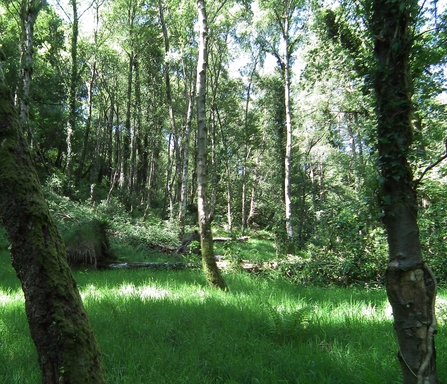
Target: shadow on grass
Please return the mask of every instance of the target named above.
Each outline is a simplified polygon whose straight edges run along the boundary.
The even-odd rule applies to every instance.
[[[280,280],[270,281],[244,274],[226,275],[232,293],[213,291],[208,288],[201,273],[166,271],[120,271],[77,272],[76,278],[104,357],[109,383],[316,383],[387,383],[392,384],[401,382],[396,355],[396,347],[391,321],[382,318],[386,292],[333,288],[299,287]],[[39,382],[37,359],[26,325],[23,304],[19,301],[0,307],[1,342],[0,367],[0,382],[15,384]],[[1,282],[2,289],[15,289],[15,282]],[[439,364],[441,381],[446,380],[445,365]],[[438,351],[445,348],[445,344],[438,343]],[[444,353],[438,353],[438,359],[446,357]]]

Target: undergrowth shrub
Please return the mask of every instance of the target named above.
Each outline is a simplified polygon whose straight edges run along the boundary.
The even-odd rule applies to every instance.
[[[439,187],[430,180],[426,180],[421,187],[420,193],[426,201],[427,207],[420,207],[418,218],[418,223],[420,231],[420,235],[424,258],[431,266],[439,282],[443,283],[447,282],[447,260],[445,256],[447,252],[447,217],[446,213],[447,209],[446,199],[439,192]]]
[[[125,252],[132,252],[133,248],[146,252],[150,250],[171,251],[180,245],[177,238],[178,230],[176,223],[161,221],[151,216],[145,221],[132,217],[118,199],[112,198],[109,202],[103,201],[97,204],[75,202],[67,197],[59,194],[59,189],[52,186],[45,185],[44,191],[51,212],[61,232],[64,239],[68,239],[80,229],[85,223],[96,222],[103,223],[112,249],[126,247]],[[89,244],[85,243],[84,251],[78,255],[84,254],[86,258],[90,258],[92,247],[91,240]],[[115,255],[120,256],[118,251]]]
[[[106,231],[107,227],[107,222],[94,219],[87,221],[81,221],[78,225],[73,227],[71,231],[66,232],[64,238],[67,251],[67,257],[69,264],[73,267],[89,267],[95,269],[99,267],[105,266],[115,260],[114,256],[111,249]]]
[[[267,328],[269,334],[276,340],[280,342],[290,342],[299,339],[302,335],[303,331],[307,328],[314,310],[314,307],[309,305],[293,309],[294,310],[287,309],[283,306],[276,307],[267,302],[265,305],[267,309],[269,320]]]
[[[354,254],[347,254],[342,255],[328,250],[309,247],[306,253],[302,253],[301,256],[290,257],[286,260],[279,261],[277,269],[284,276],[299,284],[314,285],[322,285],[332,284],[342,286],[360,285],[365,286],[379,286],[383,285],[387,259],[385,255],[381,255],[382,257],[368,259]]]

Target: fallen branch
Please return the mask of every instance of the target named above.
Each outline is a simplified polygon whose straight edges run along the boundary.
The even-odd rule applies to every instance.
[[[163,270],[181,270],[196,267],[196,265],[191,263],[184,263],[180,262],[176,263],[164,262],[125,262],[121,263],[112,263],[104,267],[104,269],[140,269]]]
[[[242,236],[244,237],[236,238],[236,239],[229,237],[214,237],[213,240],[215,242],[221,242],[232,241],[243,242],[247,242],[249,238],[248,236]]]

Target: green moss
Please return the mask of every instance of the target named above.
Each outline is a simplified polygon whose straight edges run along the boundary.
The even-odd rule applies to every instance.
[[[208,283],[211,287],[219,288],[223,290],[228,290],[228,287],[220,272],[215,260],[213,248],[213,239],[212,234],[210,229],[208,230],[202,230],[201,241],[201,245],[202,263],[205,276]]]
[[[76,284],[66,261],[65,249],[59,232],[50,214],[28,151],[27,145],[21,133],[9,91],[4,84],[0,82],[0,162],[2,166],[0,172],[0,215],[12,247],[11,252],[13,265],[22,283],[26,301],[27,314],[32,336],[37,349],[44,374],[62,382],[79,383],[105,383],[104,374],[101,364],[99,350],[84,309]]]

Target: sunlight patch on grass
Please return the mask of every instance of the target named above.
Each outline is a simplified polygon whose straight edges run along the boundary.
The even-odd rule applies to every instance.
[[[132,284],[122,284],[118,289],[118,294],[122,296],[138,297],[142,300],[153,299],[162,299],[173,294],[170,291],[156,287],[148,285],[137,287]]]
[[[340,303],[337,305],[330,303],[320,303],[315,309],[315,315],[317,318],[324,319],[325,324],[344,325],[355,323],[381,323],[390,319],[386,315],[386,308],[387,301],[383,301],[383,303],[377,304],[369,302],[358,302],[350,300],[350,302]]]
[[[17,302],[21,303],[24,302],[24,298],[23,293],[21,290],[13,291],[7,290],[9,291],[0,290],[0,306],[5,306]]]
[[[118,288],[104,289],[98,289],[95,285],[91,284],[80,290],[83,301],[93,301],[97,302],[107,298],[114,297],[118,298],[119,297],[139,299],[143,301],[151,299],[163,299],[169,296],[173,296],[172,292],[168,290],[151,285],[136,286],[131,283],[122,283]]]

